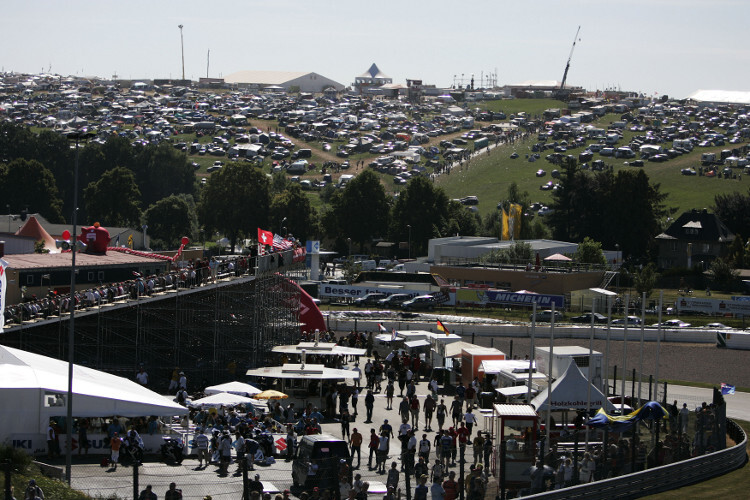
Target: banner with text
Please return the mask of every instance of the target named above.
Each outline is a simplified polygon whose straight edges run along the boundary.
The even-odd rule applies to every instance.
[[[394,289],[393,287],[358,286],[354,285],[336,285],[324,283],[319,286],[319,297],[330,297],[353,298],[363,297],[370,293],[383,293],[387,295],[397,294],[407,294],[412,296],[425,295],[431,293],[437,293],[438,290],[431,292],[424,290]]]
[[[678,313],[696,313],[714,315],[723,315],[730,314],[736,316],[750,316],[750,302],[738,300],[713,299],[686,297],[681,297],[676,302],[677,309]]]
[[[553,303],[558,310],[564,308],[564,296],[555,295],[521,293],[471,288],[456,289],[456,303],[463,303],[486,304],[503,304],[525,306],[530,306],[535,302],[542,308],[549,308]]]

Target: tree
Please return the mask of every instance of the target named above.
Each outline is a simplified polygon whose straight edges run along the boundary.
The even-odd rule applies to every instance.
[[[721,258],[716,258],[711,264],[709,269],[715,289],[730,289],[734,282],[736,281],[739,274],[737,270],[733,268],[729,261]]]
[[[4,168],[0,168],[0,199],[10,206],[10,210],[18,212],[28,208],[30,213],[37,212],[53,223],[64,223],[62,212],[62,202],[58,195],[58,191],[54,177],[50,171],[39,162],[35,160],[16,159],[12,161]]]
[[[187,160],[186,154],[176,149],[169,143],[163,142],[158,145],[151,145],[143,147],[135,148],[136,153],[133,163],[132,169],[136,175],[137,182],[142,194],[143,205],[148,206],[169,195],[181,193],[196,194],[195,172]]]
[[[601,243],[595,241],[589,237],[585,237],[583,242],[579,244],[574,257],[576,262],[584,264],[589,264],[606,265],[606,258],[603,253]]]
[[[718,218],[735,234],[750,234],[750,189],[747,196],[737,192],[716,195],[714,199],[715,204],[713,211]]]
[[[654,245],[654,238],[660,231],[659,221],[671,212],[664,205],[667,195],[660,192],[660,184],[651,184],[644,170],[619,170],[616,175],[609,171],[592,174],[575,168],[570,164],[565,166],[560,189],[554,191],[551,207],[555,211],[546,217],[554,238],[579,242],[588,236],[610,248],[619,243],[625,255],[634,260],[647,260]]]
[[[650,262],[641,269],[633,274],[633,280],[634,286],[640,297],[644,292],[649,298],[655,286],[659,276],[656,271],[656,267],[654,263]]]
[[[318,235],[318,218],[317,213],[310,203],[310,200],[301,189],[299,184],[291,184],[287,190],[274,196],[271,203],[270,212],[270,220],[275,221],[280,221],[286,218],[285,225],[288,233],[291,233],[296,238],[303,242]]]
[[[96,182],[92,182],[84,189],[83,196],[89,220],[99,221],[103,226],[135,227],[139,224],[141,215],[140,208],[140,192],[136,184],[134,174],[127,169],[120,166],[108,171]]]
[[[527,242],[521,241],[517,241],[512,243],[509,247],[492,251],[488,254],[482,257],[481,261],[488,263],[502,263],[519,264],[528,263],[532,261],[534,257],[533,247]]]
[[[409,225],[411,227],[412,256],[426,253],[428,239],[445,236],[449,219],[448,198],[442,189],[434,187],[430,181],[422,177],[417,177],[411,179],[396,201],[391,212],[390,234],[392,239],[399,241],[406,241],[409,237]]]
[[[229,163],[219,171],[212,174],[202,192],[198,209],[199,219],[208,232],[217,231],[224,234],[230,241],[233,252],[240,235],[256,236],[258,227],[267,228],[270,202],[269,180],[262,171],[244,162]]]
[[[371,171],[367,170],[358,175],[348,182],[343,191],[340,190],[331,197],[331,211],[324,219],[326,234],[333,238],[349,237],[361,247],[364,243],[385,235],[388,229],[388,221],[390,206],[385,190],[378,177]]]
[[[194,240],[198,231],[197,212],[194,200],[191,195],[181,194],[179,195],[171,195],[158,201],[147,209],[143,218],[148,227],[152,247],[156,246],[155,241],[163,242],[164,249],[177,248],[182,237],[186,236]]]

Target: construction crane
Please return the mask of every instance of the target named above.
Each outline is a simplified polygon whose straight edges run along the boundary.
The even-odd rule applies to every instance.
[[[562,94],[565,86],[570,65],[572,57],[580,31],[580,25],[579,25],[575,36],[566,66],[564,72],[561,84],[559,89]]]

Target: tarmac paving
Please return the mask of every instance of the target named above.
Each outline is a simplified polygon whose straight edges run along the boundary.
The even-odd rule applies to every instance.
[[[184,499],[202,499],[208,494],[214,499],[240,499],[242,492],[242,476],[236,473],[237,464],[231,465],[227,476],[221,476],[216,465],[199,469],[197,458],[187,457],[181,465],[167,465],[154,456],[146,456],[142,466],[138,468],[139,478],[139,491],[150,484],[161,499],[172,481],[182,490]],[[74,454],[72,474],[72,487],[93,496],[101,495],[105,499],[114,493],[123,498],[133,498],[133,467],[121,465],[115,469],[100,466],[101,455],[96,458],[79,458]],[[353,473],[362,475],[362,480],[370,483],[370,498],[382,498],[385,491],[386,476],[367,466],[368,453],[367,445],[371,428],[377,431],[386,418],[393,425],[395,435],[401,422],[397,409],[399,390],[396,384],[393,410],[386,410],[386,395],[376,392],[372,423],[364,422],[365,413],[364,398],[366,391],[362,391],[357,405],[358,415],[350,425],[351,431],[356,428],[363,434],[362,461]],[[301,490],[292,486],[292,463],[281,458],[269,466],[256,466],[250,477],[257,473],[266,491],[274,493],[290,489],[294,498]],[[438,425],[433,418],[432,431],[425,431],[424,413],[420,411],[417,438],[421,439],[422,434],[427,434],[429,441],[433,441]],[[393,461],[400,462],[401,442],[392,438],[387,461],[388,469]],[[326,421],[321,425],[323,432],[341,438],[343,433],[338,421]],[[427,382],[423,379],[417,386],[417,394],[422,405],[428,392]],[[399,486],[405,499],[405,475],[401,472]],[[476,430],[485,430],[485,422],[480,417],[472,436],[476,435]],[[468,477],[471,456],[470,447],[467,452],[465,470]],[[448,407],[453,395],[442,395]],[[435,462],[435,451],[431,448],[430,463]],[[458,464],[449,470],[455,470],[458,481],[459,469]],[[417,482],[412,477],[411,484],[412,494]],[[450,414],[446,419],[446,429],[450,421]],[[353,465],[358,465],[355,457]]]

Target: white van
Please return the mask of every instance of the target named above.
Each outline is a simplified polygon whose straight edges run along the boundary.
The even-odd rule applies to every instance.
[[[359,260],[361,261],[356,261],[354,262],[355,266],[359,266],[359,268],[363,271],[368,271],[375,270],[377,266],[376,261],[374,260]]]
[[[354,178],[354,175],[348,174],[344,174],[339,177],[338,181],[338,185],[339,187],[343,187],[350,181]]]

